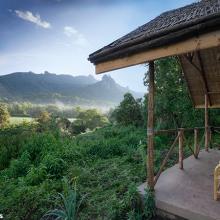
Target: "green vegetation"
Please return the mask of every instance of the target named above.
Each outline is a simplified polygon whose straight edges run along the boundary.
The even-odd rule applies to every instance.
[[[107,117],[106,117],[100,113],[95,109],[90,109],[86,110],[79,110],[79,112],[77,116],[75,121],[71,124],[71,133],[75,135],[77,134],[86,132],[87,129],[92,130],[95,128],[102,127],[108,124],[108,121]]]
[[[79,210],[79,219],[124,219],[138,208],[136,199],[138,198],[135,187],[143,181],[145,177],[144,165],[145,151],[145,130],[132,127],[120,127],[108,126],[91,133],[80,135],[75,138],[63,137],[57,131],[53,131],[36,132],[36,125],[22,126],[1,130],[1,143],[0,162],[1,166],[0,179],[1,183],[0,188],[0,211],[8,219],[39,219],[49,210],[56,208],[60,201],[54,196],[65,191],[65,184],[62,176],[66,176],[69,180],[78,178],[78,187],[79,199],[85,195],[87,195]]]
[[[114,121],[114,118],[119,124],[127,126],[128,125],[132,125],[138,126],[143,125],[143,121],[141,109],[141,99],[135,100],[133,96],[129,93],[125,93],[123,101],[120,104],[113,112],[111,117]]]
[[[83,198],[79,201],[78,202],[77,197],[76,182],[74,186],[74,191],[68,183],[67,183],[68,191],[65,193],[68,195],[64,195],[60,193],[59,194],[60,198],[62,201],[62,207],[61,205],[60,209],[55,209],[50,211],[43,216],[44,217],[55,217],[56,219],[75,220],[77,219],[78,211],[83,200]],[[67,182],[69,181],[65,181]]]
[[[108,114],[108,118],[94,109],[85,110],[77,109],[74,120],[70,121],[65,117],[46,110],[40,111],[35,122],[1,126],[0,131],[0,211],[6,219],[13,220],[62,219],[80,219],[84,220],[93,219],[113,219],[127,219],[132,220],[151,219],[155,214],[154,194],[147,189],[143,207],[136,187],[146,180],[146,136],[147,94],[143,100],[137,100],[130,94],[125,94],[124,99],[117,108]],[[191,106],[191,102],[187,94],[186,86],[180,71],[178,62],[173,58],[156,61],[156,86],[155,121],[156,129],[184,127],[191,127],[203,125],[203,110],[194,110]],[[159,170],[160,163],[176,135],[155,136],[155,172]],[[210,112],[211,120],[210,124],[220,123],[219,110],[214,110]],[[167,168],[177,162],[178,149],[176,148],[168,162]],[[192,137],[187,136],[186,145],[192,145]],[[4,116],[7,109],[3,106],[2,117],[9,118]],[[185,148],[185,155],[189,155],[190,151]],[[145,82],[147,85],[147,73]],[[77,189],[75,184],[66,183],[77,183]]]
[[[0,128],[4,128],[9,124],[9,120],[10,116],[6,106],[5,105],[0,103]]]
[[[177,59],[171,57],[171,58],[162,59],[157,61],[156,60],[155,77],[156,90],[155,95],[155,109],[156,129],[165,129],[185,127],[204,126],[204,111],[200,109],[194,109],[193,104],[189,96],[189,94],[185,80],[183,76],[182,71]],[[148,85],[148,72],[145,77],[145,84]]]
[[[155,195],[154,194],[151,190],[147,189],[145,189],[144,205],[145,209],[144,207],[144,214],[146,217],[146,219],[153,219],[151,218],[155,217],[156,213],[155,198]]]
[[[41,113],[42,112],[46,111],[50,113],[51,114],[61,117],[71,118],[75,118],[78,113],[79,109],[78,107],[76,108],[75,108],[71,106],[59,106],[54,104],[42,105],[33,104],[29,102],[22,102],[20,103],[14,102],[10,103],[5,103],[5,104],[7,107],[10,114],[11,115],[15,117],[29,117],[34,118],[38,117]]]
[[[28,122],[28,123],[33,122],[34,119],[30,117],[10,117],[9,120],[9,124],[14,125],[16,125]]]

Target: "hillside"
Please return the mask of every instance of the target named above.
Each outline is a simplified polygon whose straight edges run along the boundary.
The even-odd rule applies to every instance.
[[[137,98],[142,96],[142,94],[132,91],[125,87],[123,87],[118,84],[109,76],[103,76],[102,80],[98,81],[92,75],[84,76],[59,75],[46,72],[42,74],[36,74],[32,72],[17,72],[6,75],[0,76],[0,99],[6,101],[28,101],[34,103],[52,103],[61,102],[65,104],[93,105],[114,105],[120,102],[123,96],[126,92],[130,92]]]

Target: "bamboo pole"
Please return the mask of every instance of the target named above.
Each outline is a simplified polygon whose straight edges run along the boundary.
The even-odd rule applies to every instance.
[[[198,138],[198,130],[196,127],[194,130],[194,155],[196,159],[198,159],[199,149],[199,144],[198,141],[199,143]]]
[[[205,150],[208,151],[209,149],[209,133],[208,118],[208,97],[206,93],[205,95]]]
[[[181,129],[178,131],[179,141],[179,168],[182,169],[183,169],[183,129]]]
[[[154,184],[156,184],[158,179],[159,179],[160,176],[165,166],[166,165],[169,158],[179,138],[179,134],[178,134],[170,148],[165,158],[164,159],[158,172],[154,179]]]
[[[148,182],[148,186],[152,191],[154,188],[154,61],[150,61],[149,64],[149,84],[148,103],[148,114],[147,133],[147,170]]]

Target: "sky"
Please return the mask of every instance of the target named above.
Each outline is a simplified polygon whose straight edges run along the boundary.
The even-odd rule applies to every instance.
[[[46,71],[59,74],[84,75],[92,75],[99,80],[103,75],[95,75],[95,68],[88,60],[89,54],[110,43],[149,21],[165,11],[173,9],[195,2],[197,0],[0,0],[0,75],[8,74],[14,72],[22,72],[31,71],[37,73],[42,73]],[[144,64],[107,73],[120,84],[136,91],[145,92],[146,88],[143,84],[143,80],[144,74],[147,70]]]

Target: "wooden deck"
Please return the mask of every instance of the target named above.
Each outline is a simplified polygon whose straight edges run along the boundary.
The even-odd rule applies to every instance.
[[[184,170],[180,170],[177,165],[174,166],[164,171],[161,175],[155,187],[156,197],[156,205],[158,209],[158,213],[163,214],[167,214],[171,219],[171,215],[175,219],[181,219],[177,217],[190,220],[220,220],[220,201],[216,202],[213,198],[213,175],[214,169],[220,160],[220,150],[211,150],[208,152],[202,150],[199,155],[199,159],[196,159],[192,156],[184,160]],[[146,182],[139,187],[139,189],[141,194],[144,195],[144,188],[146,188]]]

